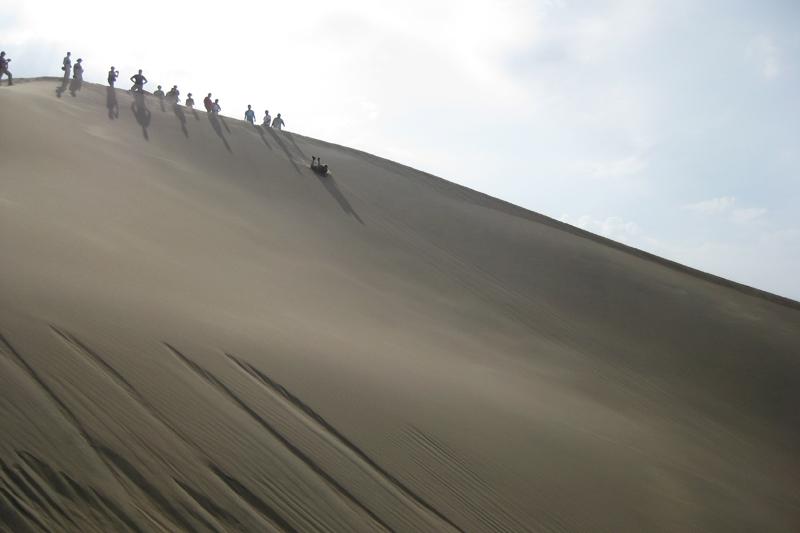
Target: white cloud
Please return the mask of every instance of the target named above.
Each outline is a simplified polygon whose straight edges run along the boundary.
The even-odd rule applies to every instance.
[[[686,205],[683,208],[690,211],[703,214],[717,214],[726,212],[734,207],[736,203],[736,198],[731,196],[724,196]]]
[[[744,224],[753,222],[760,218],[767,213],[767,209],[759,207],[737,207],[737,199],[732,196],[723,196],[683,206],[683,209],[704,215],[712,216],[725,214],[729,214],[729,220],[737,223]]]
[[[767,213],[767,209],[761,208],[752,207],[748,208],[736,209],[732,212],[732,219],[737,222],[742,223],[748,223],[753,221],[761,217]]]
[[[746,47],[745,54],[746,58],[756,65],[763,77],[768,80],[774,79],[780,76],[783,70],[781,56],[781,52],[771,36],[767,35],[759,35],[751,40]]]

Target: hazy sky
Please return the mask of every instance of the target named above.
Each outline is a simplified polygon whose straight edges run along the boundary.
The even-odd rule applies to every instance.
[[[261,2],[230,0],[215,4],[139,0],[135,2],[0,0],[0,46],[10,54],[14,75],[60,75],[60,62],[66,50],[84,59],[87,80],[102,82],[111,63],[120,69],[125,79],[141,67],[151,82],[218,97],[224,113],[240,118],[247,104],[283,114],[289,130],[376,153],[682,263],[800,300],[800,226],[797,209],[800,193],[800,0],[525,0],[406,0],[397,3],[368,0]]]

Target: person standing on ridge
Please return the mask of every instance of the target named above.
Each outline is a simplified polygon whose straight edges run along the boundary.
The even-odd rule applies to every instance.
[[[185,106],[188,108],[193,110],[195,102],[194,101],[192,97],[192,93],[188,93],[185,102]]]
[[[156,91],[153,92],[153,95],[157,97],[162,101],[165,95],[165,94],[162,89],[162,85],[158,85]]]
[[[8,66],[11,59],[6,57],[6,51],[0,51],[0,80],[2,80],[2,76],[5,75],[8,77],[8,86],[13,86],[12,75],[8,69]]]
[[[263,127],[268,128],[270,127],[272,122],[272,118],[269,114],[269,110],[265,110],[265,114],[263,120],[263,124],[262,122]]]
[[[252,110],[251,105],[247,105],[247,110],[245,113],[245,120],[251,124],[251,125],[255,125],[255,112]]]
[[[120,73],[116,70],[115,70],[114,66],[111,66],[109,71],[107,80],[110,87],[113,88],[119,74]]]
[[[143,93],[143,87],[148,81],[142,73],[142,69],[139,69],[138,74],[133,75],[130,79],[134,84],[132,88],[131,87],[131,92],[136,92]]]
[[[282,128],[285,124],[284,120],[281,118],[281,114],[279,112],[273,121],[272,124],[273,129],[282,130]]]
[[[73,79],[82,82],[83,67],[82,66],[82,58],[78,58],[73,68]]]
[[[210,114],[213,110],[213,102],[211,99],[212,93],[208,93],[207,97],[205,97],[203,101],[205,109]]]
[[[179,90],[175,84],[166,95],[168,103],[174,105],[178,105],[179,101]]]
[[[65,82],[69,79],[70,74],[72,70],[71,52],[68,51],[62,61],[62,70],[64,73],[63,77]]]
[[[212,109],[213,114],[218,115],[221,111],[221,107],[219,104],[219,99],[215,99],[213,104]]]
[[[73,66],[73,73],[72,80],[69,87],[70,93],[73,97],[76,97],[77,93],[82,87],[83,77],[82,77],[84,69],[82,65],[82,60],[80,57]]]

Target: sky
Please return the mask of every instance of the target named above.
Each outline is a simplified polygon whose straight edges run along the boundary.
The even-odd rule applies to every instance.
[[[152,84],[173,85],[200,98],[211,91],[226,115],[241,118],[248,103],[258,111],[282,112],[288,130],[363,150],[415,167],[621,242],[726,278],[800,301],[800,223],[797,218],[800,189],[800,2],[793,0],[410,0],[399,2],[364,0],[261,2],[230,0],[213,5],[141,0],[133,3],[100,1],[0,0],[0,46],[11,57],[14,76],[60,75],[61,58],[67,50],[84,59],[85,79],[102,83],[111,64],[127,78],[141,67]]]

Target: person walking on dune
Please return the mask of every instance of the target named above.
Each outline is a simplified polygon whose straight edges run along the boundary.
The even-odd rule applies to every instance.
[[[114,66],[111,66],[109,71],[107,80],[110,87],[113,88],[119,74],[119,71],[115,70]]]
[[[6,51],[0,51],[0,80],[2,80],[2,76],[5,75],[8,77],[8,86],[13,85],[13,78],[11,73],[8,68],[11,59],[6,57]]]
[[[211,98],[212,94],[213,93],[208,93],[207,97],[205,97],[203,101],[205,109],[206,109],[207,113],[212,113],[213,109],[213,102]]]
[[[279,112],[273,121],[272,124],[273,129],[282,130],[282,128],[285,124],[284,120],[282,118],[280,113]]]
[[[252,110],[251,105],[247,105],[247,110],[245,113],[245,120],[252,125],[255,125],[255,112]]]
[[[143,87],[148,81],[143,74],[141,68],[137,74],[133,75],[130,79],[133,83],[133,87],[131,88],[131,92],[143,93]]]
[[[65,84],[69,78],[72,70],[71,52],[68,51],[62,61],[62,71],[64,72],[63,77]]]
[[[271,127],[272,119],[270,115],[268,110],[265,110],[265,114],[263,120],[262,127],[267,128]]]

